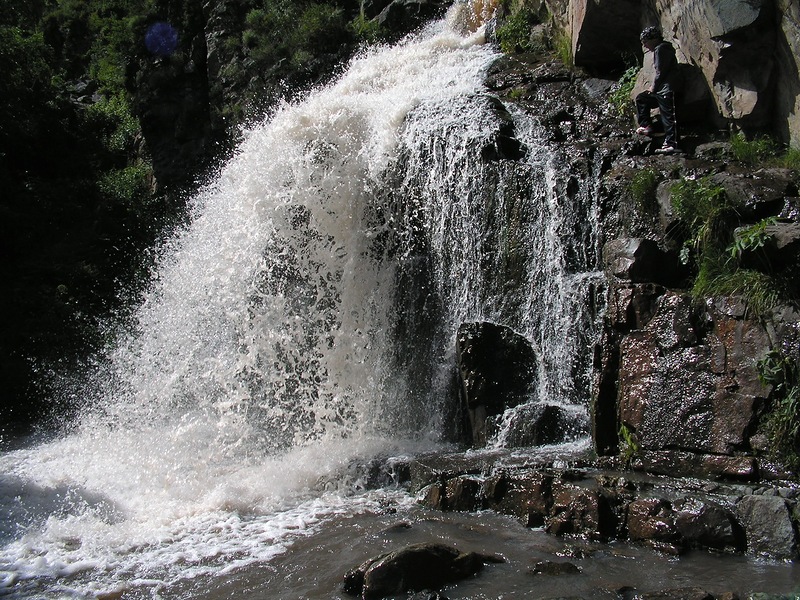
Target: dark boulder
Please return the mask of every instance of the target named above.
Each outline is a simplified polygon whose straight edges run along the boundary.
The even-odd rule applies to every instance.
[[[710,502],[703,502],[695,498],[686,498],[675,503],[675,524],[679,534],[689,545],[725,551],[740,551],[744,549],[744,541],[738,526],[731,512],[718,504]]]
[[[501,415],[506,409],[524,403],[530,399],[536,381],[537,358],[533,348],[527,339],[506,327],[491,323],[462,323],[457,336],[457,352],[460,392],[468,413],[471,427],[471,440],[473,445],[480,446],[485,444],[487,437],[487,417]]]
[[[572,563],[568,562],[540,561],[536,563],[530,570],[531,574],[538,575],[552,575],[554,576],[579,574],[581,571],[579,567]]]
[[[449,545],[434,543],[423,543],[408,546],[368,560],[358,567],[348,572],[344,579],[344,591],[353,595],[358,595],[365,600],[378,599],[394,595],[425,590],[436,590],[445,585],[476,574],[483,568],[485,562],[502,562],[502,558],[482,555],[473,552],[463,553]]]

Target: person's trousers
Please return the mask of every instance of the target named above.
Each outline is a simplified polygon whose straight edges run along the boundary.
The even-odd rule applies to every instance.
[[[677,132],[675,116],[674,94],[671,89],[667,89],[658,93],[647,91],[640,93],[636,98],[637,119],[640,126],[647,126],[652,124],[651,109],[658,108],[660,113],[660,117],[664,128],[665,138],[665,145],[677,146]]]

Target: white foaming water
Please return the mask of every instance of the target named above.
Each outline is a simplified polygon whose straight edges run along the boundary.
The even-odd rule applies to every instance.
[[[94,384],[97,390],[74,432],[57,441],[0,456],[0,503],[4,518],[0,556],[0,592],[34,597],[105,593],[140,588],[162,589],[182,579],[225,572],[275,555],[293,536],[309,533],[320,519],[341,513],[356,513],[376,507],[390,492],[354,495],[361,485],[347,470],[354,460],[428,446],[435,441],[424,424],[413,431],[397,427],[381,412],[392,383],[383,363],[394,288],[394,267],[376,250],[374,226],[364,218],[394,159],[401,126],[409,111],[426,102],[447,102],[479,90],[484,68],[493,57],[480,32],[462,37],[440,23],[419,38],[357,58],[340,81],[295,105],[282,107],[270,122],[250,132],[240,151],[214,184],[199,195],[194,224],[173,243],[136,318],[136,330],[123,338]]]
[[[496,56],[479,33],[455,33],[453,11],[446,21],[395,47],[372,51],[357,59],[339,81],[295,105],[282,107],[268,123],[250,132],[238,155],[197,199],[193,225],[173,242],[136,317],[136,325],[111,352],[73,432],[59,440],[0,456],[0,591],[27,598],[168,591],[185,580],[220,575],[273,557],[328,518],[380,509],[382,503],[410,501],[389,489],[366,493],[356,465],[371,458],[436,448],[449,419],[445,402],[456,329],[463,320],[488,320],[506,324],[528,337],[540,352],[540,397],[567,405],[579,422],[586,413],[576,386],[588,361],[575,357],[586,348],[587,324],[581,310],[593,268],[589,258],[568,266],[562,241],[586,217],[563,201],[565,184],[556,172],[557,154],[542,148],[533,126],[516,133],[531,151],[525,161],[483,161],[479,153],[498,129],[498,116],[480,93],[485,70]],[[522,296],[497,288],[496,273],[515,279],[509,255],[527,282]],[[494,239],[502,222],[514,224],[513,238]],[[588,189],[573,195],[591,209]],[[511,203],[514,194],[523,194],[531,202]],[[522,206],[532,214],[511,214]]]

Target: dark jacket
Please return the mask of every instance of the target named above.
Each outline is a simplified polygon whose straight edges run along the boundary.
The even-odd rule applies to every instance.
[[[654,64],[656,75],[653,85],[653,91],[656,93],[663,93],[667,91],[674,91],[677,83],[678,69],[676,56],[674,48],[668,42],[662,41],[654,50]]]

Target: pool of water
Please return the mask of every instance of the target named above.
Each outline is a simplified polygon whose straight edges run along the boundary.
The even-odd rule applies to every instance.
[[[199,598],[218,600],[234,597],[244,599],[348,599],[341,586],[344,573],[370,557],[414,543],[441,542],[454,545],[458,549],[502,556],[506,562],[488,565],[475,577],[444,588],[442,594],[451,599],[552,598],[619,598],[621,591],[654,592],[675,588],[698,586],[717,596],[732,591],[742,598],[753,592],[800,595],[800,565],[782,562],[696,551],[679,557],[669,556],[644,547],[623,543],[600,544],[577,538],[558,538],[539,530],[526,528],[512,518],[489,512],[477,514],[443,513],[403,504],[379,514],[369,513],[328,521],[312,536],[299,539],[284,553],[268,563],[210,581],[199,581],[164,594],[164,598]],[[580,569],[580,574],[560,575],[533,574],[533,566],[542,561],[571,562]]]

